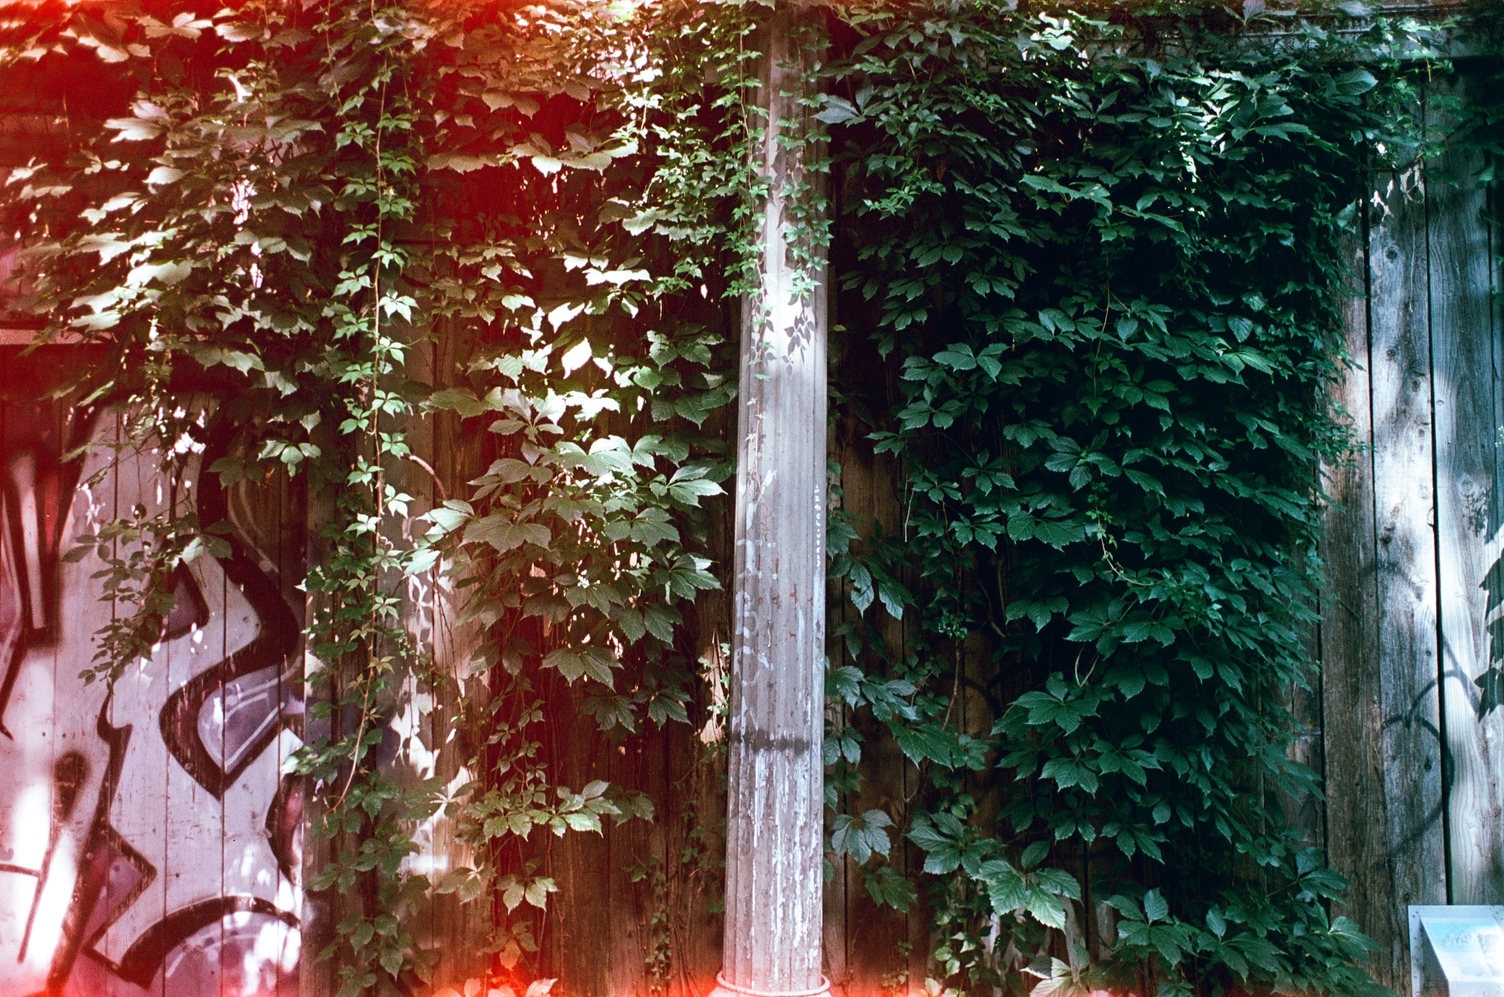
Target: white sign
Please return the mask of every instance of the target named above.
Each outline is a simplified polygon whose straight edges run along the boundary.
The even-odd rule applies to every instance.
[[[1504,907],[1484,906],[1410,906],[1410,916],[1412,997],[1504,997]]]

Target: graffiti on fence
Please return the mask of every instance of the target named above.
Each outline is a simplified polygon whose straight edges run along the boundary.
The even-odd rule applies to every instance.
[[[300,627],[273,580],[274,570],[243,529],[233,532],[227,558],[201,557],[173,577],[174,605],[150,658],[132,664],[112,687],[79,678],[95,655],[94,633],[113,611],[93,556],[74,562],[61,557],[75,537],[134,509],[148,515],[193,502],[206,524],[231,518],[215,476],[195,472],[213,462],[214,452],[199,453],[178,490],[156,473],[159,453],[99,445],[70,470],[40,408],[30,413],[6,409],[0,477],[0,996],[265,997],[297,993],[301,793],[283,764],[300,743],[294,731],[302,707],[292,673]],[[92,430],[97,445],[117,438],[119,414],[105,414]]]

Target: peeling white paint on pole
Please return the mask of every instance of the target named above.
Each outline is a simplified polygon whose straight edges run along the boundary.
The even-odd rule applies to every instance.
[[[730,726],[725,944],[718,996],[820,994],[830,987],[821,972],[825,593],[826,421],[826,267],[824,247],[809,243],[810,203],[798,204],[789,192],[821,192],[823,177],[806,169],[807,137],[817,133],[804,99],[806,72],[818,57],[817,25],[796,6],[780,5],[765,25],[760,105],[767,113],[759,164],[770,185],[760,222],[761,257],[756,291],[743,303],[740,383]]]

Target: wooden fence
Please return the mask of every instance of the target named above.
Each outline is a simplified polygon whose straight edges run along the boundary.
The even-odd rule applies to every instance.
[[[301,794],[295,779],[282,775],[283,762],[300,743],[299,594],[293,587],[305,558],[291,492],[281,483],[256,491],[224,491],[206,474],[175,495],[156,474],[156,452],[98,447],[81,462],[62,462],[64,448],[88,438],[104,444],[122,439],[121,413],[107,410],[85,423],[59,403],[36,397],[62,370],[81,361],[78,347],[59,346],[19,360],[11,348],[0,359],[0,845],[0,994],[12,997],[40,992],[82,995],[293,993],[299,969]],[[237,524],[230,557],[200,559],[173,579],[177,598],[158,651],[145,667],[128,670],[112,688],[79,677],[94,659],[93,632],[111,618],[97,560],[62,560],[75,537],[138,506],[149,516],[189,502],[209,519],[229,519]]]
[[[302,732],[299,570],[308,559],[305,499],[292,486],[218,489],[206,474],[189,494],[163,495],[146,456],[100,456],[82,472],[59,461],[70,436],[108,440],[118,433],[118,413],[78,426],[73,413],[36,396],[78,347],[52,347],[23,360],[0,345],[0,882],[0,997],[41,993],[114,997],[333,993],[325,969],[299,954],[329,936],[331,926],[301,894],[302,842],[303,789],[280,769]],[[1504,903],[1504,711],[1488,668],[1504,659],[1504,496],[1499,487],[1504,368],[1493,233],[1485,223],[1477,157],[1451,150],[1376,186],[1352,263],[1366,283],[1347,311],[1354,366],[1339,397],[1365,449],[1352,464],[1328,469],[1327,584],[1316,642],[1324,669],[1318,690],[1292,704],[1307,727],[1295,750],[1326,775],[1327,801],[1297,801],[1296,819],[1327,848],[1331,863],[1353,882],[1343,911],[1381,943],[1374,970],[1383,983],[1408,989],[1406,903]],[[559,686],[545,736],[558,780],[574,785],[603,776],[652,795],[658,819],[539,843],[558,885],[549,918],[537,926],[541,964],[568,997],[643,994],[703,995],[718,968],[724,765],[712,724],[614,741],[570,722],[575,691]],[[151,512],[185,500],[236,524],[232,557],[202,560],[178,579],[181,598],[159,656],[109,696],[76,677],[92,658],[91,633],[109,615],[91,567],[59,560],[69,538],[139,503]],[[927,912],[900,914],[871,902],[854,867],[837,867],[825,893],[826,969],[839,990],[864,994],[924,982]],[[859,523],[901,523],[896,474],[845,421],[832,431],[830,456],[842,466],[840,502]],[[871,737],[861,809],[909,799],[916,773],[896,750]],[[415,443],[452,488],[473,475],[475,448],[440,418],[415,429]],[[412,594],[413,623],[443,664],[461,654],[449,596],[438,584]],[[424,930],[442,948],[444,973],[461,973],[480,930],[440,898]],[[697,607],[695,625],[711,690],[723,674],[727,595],[713,592]],[[426,830],[419,866],[439,872],[464,853],[441,820]],[[971,727],[991,723],[988,703],[966,700]],[[441,703],[420,735],[441,737]],[[421,361],[445,369],[444,344]],[[832,627],[851,609],[832,598]],[[903,624],[890,624],[888,640],[904,642]],[[730,524],[722,519],[715,542],[725,548]]]
[[[1504,903],[1504,714],[1487,670],[1504,656],[1504,622],[1499,619],[1501,534],[1500,443],[1504,417],[1504,353],[1498,304],[1497,234],[1483,221],[1487,192],[1474,178],[1482,163],[1476,153],[1451,149],[1398,176],[1382,179],[1369,205],[1366,239],[1354,248],[1356,271],[1367,275],[1367,295],[1353,299],[1348,323],[1350,349],[1362,368],[1351,371],[1341,396],[1364,450],[1353,465],[1330,470],[1325,556],[1328,567],[1319,644],[1323,669],[1319,704],[1309,704],[1311,758],[1322,765],[1327,785],[1325,836],[1330,862],[1353,881],[1345,908],[1381,945],[1374,970],[1383,983],[1409,989],[1407,904]]]

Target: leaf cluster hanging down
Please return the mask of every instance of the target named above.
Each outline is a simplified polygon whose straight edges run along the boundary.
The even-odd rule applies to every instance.
[[[871,5],[843,16],[820,117],[830,124],[837,224],[833,253],[845,339],[835,381],[883,459],[899,469],[902,522],[868,523],[833,514],[833,570],[851,601],[832,689],[847,708],[831,720],[827,791],[840,815],[832,851],[863,864],[873,899],[904,907],[914,896],[887,888],[894,873],[861,817],[863,741],[890,736],[928,781],[889,813],[921,855],[936,922],[935,972],[945,985],[1044,994],[1108,987],[1137,993],[1342,992],[1373,986],[1361,968],[1369,943],[1349,920],[1327,914],[1342,887],[1314,841],[1287,827],[1279,796],[1315,792],[1314,773],[1288,759],[1290,690],[1306,688],[1314,670],[1301,635],[1313,625],[1320,501],[1317,461],[1339,462],[1349,446],[1326,392],[1345,364],[1338,311],[1354,280],[1342,251],[1378,140],[1403,131],[1410,70],[1384,58],[1421,26],[1320,10],[1287,16],[1181,4],[1124,4],[1095,15],[1055,4],[934,4],[922,18],[900,5]],[[903,641],[886,619],[903,617]]]
[[[13,80],[49,79],[72,119],[68,143],[9,173],[2,209],[26,245],[30,308],[51,323],[40,337],[92,343],[76,397],[131,413],[131,442],[228,440],[205,470],[227,487],[257,487],[288,473],[307,481],[316,555],[301,583],[311,602],[308,722],[292,770],[309,786],[309,824],[327,856],[306,886],[337,926],[304,942],[334,958],[341,995],[407,992],[439,971],[474,970],[520,986],[535,972],[542,912],[554,891],[535,832],[601,832],[604,821],[652,818],[652,801],[596,779],[579,788],[554,783],[539,734],[549,692],[580,688],[579,705],[611,737],[688,718],[697,667],[683,612],[699,593],[720,587],[705,553],[705,500],[719,496],[729,468],[715,413],[734,393],[724,293],[742,251],[730,247],[746,167],[734,151],[747,141],[737,80],[750,18],[705,19],[691,6],[668,4],[650,16],[621,5],[571,1],[539,6],[336,0],[299,5],[253,0],[230,7],[40,5],[8,8],[0,24],[0,69]],[[149,650],[169,608],[175,565],[216,546],[221,525],[179,516],[109,524],[78,551],[103,557],[120,615],[103,634],[93,673],[111,679]],[[469,953],[440,952],[419,930],[435,903],[460,903],[494,924]],[[440,819],[448,820],[459,858],[433,878],[413,864]],[[412,434],[454,439],[452,466],[436,471]],[[163,471],[179,480],[198,470],[167,447]],[[463,634],[463,654],[434,645],[435,625]],[[443,619],[424,621],[433,587],[447,592]],[[729,94],[703,86],[702,72],[734,82]]]

